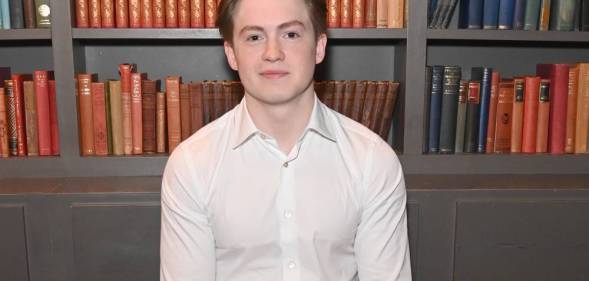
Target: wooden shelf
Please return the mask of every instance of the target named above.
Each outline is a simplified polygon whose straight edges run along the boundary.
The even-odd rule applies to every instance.
[[[531,31],[509,30],[483,30],[461,29],[428,29],[426,32],[426,38],[430,40],[470,40],[493,41],[524,41],[561,42],[589,42],[589,32],[585,32],[573,31],[569,32],[557,31]]]
[[[0,41],[11,40],[51,40],[51,29],[41,28],[34,29],[10,29],[0,30]]]

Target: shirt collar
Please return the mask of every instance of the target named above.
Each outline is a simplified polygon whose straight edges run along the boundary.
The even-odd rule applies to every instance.
[[[234,117],[234,123],[236,127],[231,141],[232,149],[236,148],[248,140],[254,135],[261,132],[255,125],[247,109],[246,99],[244,97],[236,110]],[[336,142],[333,126],[333,124],[329,122],[327,114],[329,109],[315,96],[314,101],[314,105],[309,122],[302,135],[304,137],[309,130],[317,133],[327,139]]]

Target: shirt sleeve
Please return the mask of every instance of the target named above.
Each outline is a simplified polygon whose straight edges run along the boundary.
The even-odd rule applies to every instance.
[[[196,182],[198,178],[186,159],[187,153],[182,151],[182,146],[178,146],[167,162],[162,181],[161,204],[160,277],[160,281],[215,281],[215,249],[213,236],[203,200],[198,198],[197,191],[203,189],[202,183]]]
[[[370,153],[363,179],[364,191],[362,198],[363,210],[354,245],[359,277],[359,281],[411,281],[411,270],[407,226],[406,203],[406,189],[401,165],[396,155],[387,143],[382,141],[375,145],[374,150]]]

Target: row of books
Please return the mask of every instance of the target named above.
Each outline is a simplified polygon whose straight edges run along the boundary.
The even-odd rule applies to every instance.
[[[75,0],[76,27],[81,28],[211,28],[216,26],[217,11],[220,0],[103,0]]]
[[[49,28],[51,25],[51,13],[50,0],[0,0],[0,29],[11,29],[34,28]]]
[[[9,67],[0,67],[0,158],[19,156],[55,156],[60,154],[59,141],[59,133],[57,117],[55,82],[51,71],[35,70],[33,74],[11,74]]]
[[[589,30],[589,2],[577,0],[465,0],[460,2],[458,27],[465,29],[489,29],[512,30],[538,30],[542,31],[553,30],[558,31]],[[449,24],[457,5],[458,0],[430,0],[428,10],[428,28],[446,29]]]
[[[407,6],[403,0],[327,0],[327,20],[329,28],[402,28],[405,26],[407,11]]]
[[[341,80],[328,80],[326,81],[316,81],[314,86],[318,97],[321,101],[334,110],[364,125],[387,141],[389,134],[399,87],[399,83],[392,81]]]
[[[553,154],[576,153],[588,153],[589,109],[589,62],[575,64],[538,64],[534,75],[501,79],[499,72],[487,67],[475,67],[471,69],[471,79],[467,81],[461,79],[461,68],[457,66],[444,66],[438,65],[427,68],[428,78],[429,105],[426,147],[423,149],[429,153],[452,153],[456,152],[479,153],[549,153]]]

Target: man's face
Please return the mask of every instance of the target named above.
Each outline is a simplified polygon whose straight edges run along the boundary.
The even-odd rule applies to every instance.
[[[238,72],[247,94],[262,103],[276,105],[285,104],[305,93],[312,93],[312,81],[315,65],[323,60],[325,52],[326,38],[324,33],[316,40],[309,14],[303,0],[242,0],[238,5],[233,19],[234,25],[233,44],[225,43],[225,51],[230,67]]]

